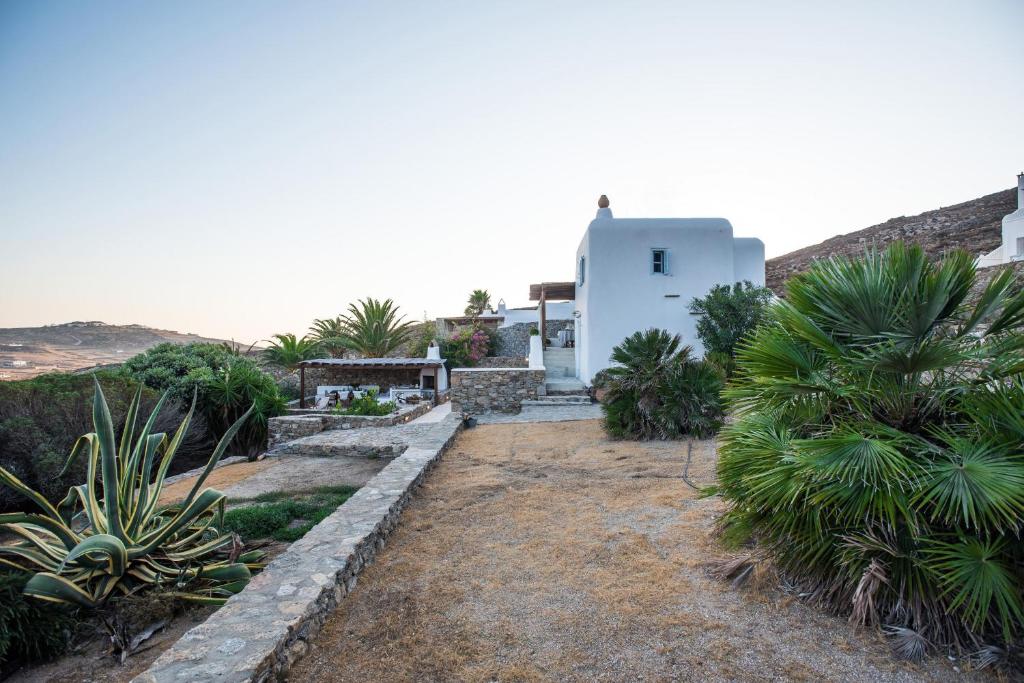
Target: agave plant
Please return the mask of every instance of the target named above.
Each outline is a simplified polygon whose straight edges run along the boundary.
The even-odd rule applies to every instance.
[[[606,371],[606,395],[602,402],[606,428],[611,436],[622,438],[663,439],[691,435],[703,438],[714,434],[720,426],[722,413],[720,395],[722,380],[718,371],[702,361],[693,359],[691,347],[682,345],[681,337],[664,330],[652,328],[645,331],[638,331],[613,348],[611,359],[615,364]]]
[[[167,394],[162,397],[141,430],[137,431],[141,387],[129,407],[120,443],[116,443],[114,427],[102,389],[97,380],[93,403],[94,431],[77,439],[67,464],[79,457],[87,458],[87,481],[70,489],[66,498],[55,506],[1,467],[0,482],[33,501],[41,512],[0,514],[0,527],[19,538],[16,543],[0,545],[0,564],[34,573],[23,592],[43,600],[96,608],[112,597],[132,594],[158,585],[185,599],[218,605],[245,586],[259,553],[236,554],[236,537],[218,531],[223,528],[225,494],[202,486],[248,416],[248,412],[230,427],[215,448],[205,468],[181,504],[162,506],[159,500],[171,462],[188,429],[194,410],[194,404],[172,437],[151,431]]]
[[[723,432],[718,466],[719,490],[731,505],[722,527],[735,542],[751,538],[761,542],[782,572],[821,602],[863,624],[884,624],[891,632],[916,633],[930,643],[973,648],[983,638],[1010,639],[1024,632],[1024,543],[1024,373],[1024,295],[1006,270],[978,289],[972,256],[958,251],[933,264],[920,248],[897,244],[882,252],[870,251],[861,259],[832,258],[787,282],[788,299],[771,306],[766,323],[738,350],[735,383],[726,391],[738,419]]]

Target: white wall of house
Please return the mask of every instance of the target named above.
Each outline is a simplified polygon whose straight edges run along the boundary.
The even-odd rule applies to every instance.
[[[663,328],[681,335],[685,344],[693,346],[696,353],[703,354],[703,348],[696,336],[696,319],[688,311],[690,300],[705,294],[715,285],[745,280],[764,286],[764,243],[754,238],[734,238],[732,225],[724,218],[616,219],[609,209],[601,209],[586,231],[576,253],[577,376],[588,385],[596,371],[608,367],[612,348],[633,332],[653,327]],[[665,250],[665,273],[653,272],[654,250]],[[581,258],[586,266],[580,281]]]
[[[484,313],[483,318],[499,316],[505,317],[499,327],[506,327],[518,323],[526,323],[539,324],[539,305],[529,308],[507,308],[504,303],[500,301],[494,313]],[[574,309],[573,302],[546,302],[546,320],[572,320]]]
[[[1024,260],[1024,173],[1017,176],[1017,210],[1002,219],[1002,244],[990,253],[979,256],[976,262],[976,267],[986,267]]]

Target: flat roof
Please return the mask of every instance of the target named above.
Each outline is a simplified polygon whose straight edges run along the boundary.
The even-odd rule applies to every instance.
[[[415,369],[444,366],[442,360],[423,358],[367,358],[357,359],[326,358],[306,360],[299,363],[300,367],[315,368],[320,367],[370,369]]]
[[[529,299],[532,301],[539,301],[542,288],[544,289],[545,297],[548,301],[555,300],[575,300],[575,281],[568,282],[546,282],[538,284],[531,284],[529,290]]]

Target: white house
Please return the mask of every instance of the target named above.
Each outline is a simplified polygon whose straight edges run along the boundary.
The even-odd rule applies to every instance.
[[[575,349],[576,377],[588,386],[596,372],[609,366],[612,348],[635,331],[656,327],[676,333],[700,355],[704,350],[696,335],[696,319],[688,310],[692,299],[706,294],[713,286],[748,280],[763,287],[765,280],[765,249],[761,240],[754,238],[737,238],[729,221],[723,218],[614,218],[606,197],[602,196],[596,218],[589,225],[577,250],[575,291],[576,345]]]
[[[980,256],[975,263],[979,267],[986,267],[1024,260],[1024,173],[1017,175],[1017,193],[1018,209],[1002,219],[1002,242],[1000,246],[991,252]]]

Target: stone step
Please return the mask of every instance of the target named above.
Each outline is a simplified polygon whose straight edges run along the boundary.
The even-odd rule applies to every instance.
[[[581,394],[585,389],[585,385],[577,379],[573,377],[568,377],[564,378],[546,378],[545,387],[548,395],[561,394]]]

